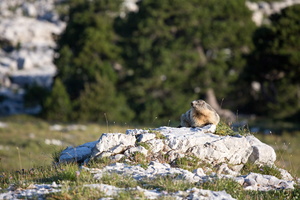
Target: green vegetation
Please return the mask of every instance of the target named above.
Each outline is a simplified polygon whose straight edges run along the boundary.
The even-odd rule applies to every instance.
[[[0,188],[8,188],[8,186],[13,185],[16,187],[27,188],[30,184],[39,183],[39,184],[46,183],[52,183],[53,181],[61,183],[62,182],[72,182],[75,184],[92,183],[97,182],[90,173],[86,171],[80,170],[77,165],[73,164],[66,164],[64,165],[55,166],[47,165],[49,166],[38,167],[27,170],[24,169],[13,172],[8,172],[6,171],[1,173]]]
[[[24,103],[26,107],[29,107],[39,105],[43,105],[46,99],[50,92],[50,90],[44,88],[37,85],[35,85],[25,88],[26,90],[26,94],[24,96]]]
[[[275,149],[277,157],[275,164],[279,167],[288,170],[291,174],[296,176],[299,177],[300,175],[300,160],[298,155],[300,154],[299,141],[300,143],[300,132],[285,132],[281,135],[275,135],[271,134],[267,135],[258,135],[260,134],[254,135],[263,142],[264,142],[270,145]]]
[[[265,200],[280,199],[280,200],[291,199],[295,200],[299,198],[300,196],[300,188],[296,188],[295,190],[277,190],[265,192],[253,191],[247,191],[243,190],[241,185],[234,181],[230,179],[215,179],[215,180],[204,183],[201,187],[201,188],[216,191],[220,191],[224,190],[234,198],[241,200],[263,199]]]
[[[187,109],[191,100],[204,96],[209,88],[217,92],[219,98],[234,90],[233,86],[245,63],[241,48],[251,49],[251,34],[254,29],[254,25],[251,20],[251,12],[247,9],[243,0],[225,2],[193,0],[184,2],[179,0],[173,1],[166,0],[162,1],[147,0],[138,2],[139,12],[130,13],[124,18],[116,19],[116,30],[121,36],[120,44],[123,50],[124,65],[128,75],[124,79],[123,90],[127,92],[130,107],[136,112],[136,119],[142,122],[150,122],[154,119],[165,122],[179,118],[180,114]]]
[[[204,99],[211,93],[222,107],[236,112],[259,115],[268,118],[300,122],[300,84],[299,80],[300,48],[299,29],[300,5],[293,5],[269,17],[269,22],[257,28],[252,21],[252,13],[245,5],[245,0],[220,1],[216,0],[205,1],[201,0],[182,1],[178,0],[148,0],[138,1],[139,9],[135,12],[125,11],[122,7],[122,0],[99,0],[95,1],[71,0],[57,6],[62,18],[68,19],[65,31],[57,40],[57,57],[54,61],[59,70],[51,92],[35,86],[28,88],[24,104],[28,106],[43,105],[43,118],[54,121],[78,121],[97,122],[114,121],[118,123],[135,123],[171,125],[178,122],[181,114],[189,108],[189,102],[195,99]],[[217,131],[221,135],[226,134],[222,127]],[[278,0],[267,0],[267,2],[273,2]]]
[[[127,190],[122,192],[121,192],[117,195],[119,196],[114,197],[115,200],[133,200],[138,199],[145,200],[147,199],[144,194],[145,193],[135,190]]]
[[[165,136],[161,133],[157,131],[154,133],[156,134],[156,138],[159,139],[166,139],[166,136]]]
[[[212,168],[212,165],[209,164],[202,161],[198,158],[194,156],[186,156],[182,158],[178,158],[172,163],[172,167],[176,167],[188,170],[192,172],[194,170],[200,168],[208,167]]]
[[[215,134],[223,136],[230,135],[234,135],[236,134],[229,125],[222,121],[220,121],[216,128],[216,130]]]
[[[267,115],[272,118],[279,119],[285,118],[291,120],[299,121],[300,106],[299,93],[300,82],[298,77],[300,60],[300,40],[298,36],[300,31],[299,21],[300,11],[300,4],[283,9],[280,13],[272,15],[270,18],[271,24],[260,27],[254,32],[253,39],[255,48],[249,57],[245,75],[251,81],[255,81],[260,83],[261,89],[258,91],[252,91],[252,107],[248,107],[256,113],[263,115]]]
[[[242,186],[233,180],[231,179],[214,179],[216,180],[209,181],[204,183],[201,187],[203,189],[205,189],[215,191],[220,191],[224,190],[228,193],[232,195],[233,198],[241,199],[246,196],[245,194],[246,192],[244,191]]]
[[[145,148],[147,150],[151,150],[151,148],[149,144],[145,142],[140,142],[136,143],[137,146],[141,146]]]
[[[60,193],[56,193],[47,195],[47,199],[52,200],[84,200],[99,199],[103,197],[106,197],[105,193],[96,188],[82,187],[70,187],[74,185],[68,185],[71,183],[66,182],[65,184],[65,182],[63,183],[66,189],[64,190]]]
[[[250,172],[263,174],[267,175],[271,175],[276,177],[280,179],[282,178],[280,171],[273,166],[266,166],[268,165],[261,166],[249,163],[246,163],[240,173],[243,175],[246,175],[250,173]]]
[[[70,114],[58,115],[55,109],[51,110],[45,107],[46,113],[45,118],[52,120],[60,120],[61,115],[69,120],[96,121],[112,121],[128,123],[132,120],[142,123],[158,122],[166,125],[179,120],[179,115],[188,109],[188,102],[198,98],[204,98],[208,91],[213,91],[218,100],[224,98],[226,107],[235,104],[231,108],[235,110],[240,103],[245,103],[239,94],[246,89],[243,84],[239,84],[242,74],[247,63],[246,55],[250,53],[253,47],[252,36],[255,26],[251,19],[251,13],[245,5],[245,0],[222,2],[216,0],[210,1],[195,0],[189,1],[175,1],[165,0],[161,1],[147,0],[138,2],[139,8],[137,12],[129,12],[120,18],[119,13],[122,1],[115,1],[101,0],[97,1],[73,0],[69,3],[69,11],[62,14],[68,17],[68,23],[65,31],[58,40],[58,49],[59,57],[54,61],[58,68],[58,77],[64,85],[71,101],[71,109]]]
[[[56,79],[53,86],[51,94],[46,98],[44,105],[44,110],[43,110],[45,117],[49,120],[64,122],[66,122],[69,118],[70,113],[72,108],[70,100],[65,88],[60,79]]]
[[[117,73],[114,69],[114,66],[118,66],[121,61],[120,55],[120,47],[115,45],[117,37],[113,29],[113,25],[114,17],[118,11],[122,1],[118,0],[114,1],[104,0],[94,1],[74,0],[70,2],[69,18],[67,27],[65,31],[58,42],[60,47],[58,51],[60,55],[55,61],[59,71],[58,77],[61,79],[65,86],[73,105],[72,112],[68,119],[70,120],[93,121],[105,121],[108,117],[109,121],[128,122],[133,118],[134,114],[127,106],[125,96],[117,90]],[[50,109],[47,113],[51,113]],[[47,119],[52,119],[46,116]]]
[[[104,167],[113,163],[115,163],[108,157],[104,157],[102,158],[98,158],[95,160],[93,160],[88,163],[88,167],[93,168],[100,168],[100,169]]]
[[[152,179],[143,180],[141,183],[146,186],[147,189],[157,189],[161,191],[173,192],[180,191],[184,191],[191,188],[195,186],[195,184],[189,182],[181,179],[177,179],[177,175],[168,175],[166,176],[162,176]]]
[[[7,127],[0,128],[0,173],[4,170],[15,170],[35,168],[41,166],[47,166],[52,163],[54,158],[58,159],[58,152],[64,149],[68,146],[76,146],[99,139],[102,133],[113,132],[125,132],[130,126],[118,126],[114,124],[103,125],[95,124],[85,124],[87,130],[51,131],[50,128],[51,124],[38,118],[26,116],[13,116],[6,118],[2,118],[1,122],[7,123]],[[55,140],[61,142],[61,145],[47,144],[46,140],[50,141]],[[71,124],[61,124],[63,127]]]
[[[132,160],[134,164],[139,164],[142,166],[140,167],[147,168],[148,165],[150,161],[145,155],[139,152],[134,152],[131,159]]]
[[[105,174],[101,179],[102,182],[106,184],[111,185],[122,188],[129,188],[129,187],[133,188],[137,186],[138,186],[138,184],[136,180],[131,177],[125,176],[124,176],[114,173],[110,174]]]

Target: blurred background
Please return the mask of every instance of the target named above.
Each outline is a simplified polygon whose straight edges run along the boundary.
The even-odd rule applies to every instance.
[[[0,168],[8,168],[7,159],[17,155],[30,161],[18,161],[18,168],[22,164],[28,167],[35,164],[32,151],[47,148],[47,160],[52,149],[69,145],[77,145],[98,139],[99,132],[116,131],[132,127],[178,126],[180,115],[189,109],[191,100],[204,99],[216,109],[223,121],[236,128],[246,128],[253,133],[260,133],[259,137],[264,141],[270,143],[282,155],[278,162],[294,168],[300,164],[291,165],[291,155],[297,155],[300,151],[297,144],[300,140],[300,4],[299,0],[273,0],[259,1],[231,0],[227,1],[213,0],[192,0],[186,1],[173,0],[0,0],[0,7],[0,164]],[[68,128],[69,124],[86,124],[81,128]],[[63,124],[61,128],[55,129],[55,124]],[[31,154],[31,158],[27,159],[27,154]]]

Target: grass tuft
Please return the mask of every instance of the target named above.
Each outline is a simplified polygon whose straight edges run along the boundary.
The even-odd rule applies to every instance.
[[[209,164],[205,162],[203,162],[198,158],[196,156],[190,155],[192,156],[187,156],[182,158],[178,158],[171,164],[173,168],[174,167],[181,168],[192,172],[194,170],[200,168],[208,167],[212,168],[213,167]]]
[[[149,189],[156,189],[162,191],[173,192],[180,191],[184,191],[195,186],[195,184],[189,182],[184,180],[178,179],[177,175],[169,175],[165,176],[161,176],[153,179],[149,179],[143,180],[140,182],[142,188],[143,187]]]
[[[138,142],[137,141],[136,146],[141,146],[145,148],[147,150],[151,150],[151,148],[149,144],[145,142]]]
[[[149,161],[145,155],[140,152],[134,152],[132,155],[131,159],[134,163],[135,164],[140,164],[141,166],[142,167],[146,169],[147,168],[150,161]]]
[[[229,135],[235,135],[235,133],[229,125],[222,121],[220,121],[217,126],[216,129],[216,130],[215,134],[218,135],[224,136]]]
[[[141,200],[145,200],[147,199],[144,193],[140,191],[136,190],[127,190],[120,192],[116,197],[115,195],[114,200],[134,200],[138,199]]]
[[[97,158],[88,162],[87,166],[90,168],[100,168],[100,169],[111,164],[115,163],[115,161],[114,161],[109,157],[104,157],[100,158]]]
[[[136,180],[129,176],[123,176],[116,173],[113,173],[109,174],[104,174],[101,179],[101,182],[105,184],[111,185],[122,188],[133,188],[138,186],[138,184]]]
[[[260,166],[249,162],[245,164],[240,173],[243,175],[246,175],[250,173],[250,172],[262,174],[275,176],[276,177],[280,179],[282,178],[282,176],[279,170],[273,166],[264,165]]]

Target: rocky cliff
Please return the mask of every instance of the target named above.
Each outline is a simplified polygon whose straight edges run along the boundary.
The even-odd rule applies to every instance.
[[[50,87],[52,83],[52,79],[56,72],[56,68],[53,63],[54,51],[56,44],[54,37],[60,34],[64,30],[66,23],[60,20],[54,8],[55,3],[59,3],[59,0],[43,0],[35,1],[13,0],[2,0],[0,3],[0,85],[0,95],[3,99],[0,105],[0,114],[30,113],[35,113],[39,111],[39,107],[31,108],[25,108],[23,105],[24,87],[35,84],[42,87]]]

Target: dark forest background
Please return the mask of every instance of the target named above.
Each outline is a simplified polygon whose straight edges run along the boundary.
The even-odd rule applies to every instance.
[[[211,101],[217,110],[230,109],[235,116],[242,114],[253,114],[271,119],[300,122],[300,5],[289,7],[269,17],[269,22],[257,27],[251,19],[252,13],[246,6],[244,0],[221,1],[217,0],[191,0],[187,1],[175,0],[143,0],[138,2],[139,10],[120,15],[122,0],[70,0],[68,4],[68,11],[61,16],[68,21],[66,31],[57,39],[59,57],[55,58],[58,71],[51,91],[46,91],[40,88],[33,87],[28,90],[27,101],[32,102],[32,97],[44,107],[40,117],[53,121],[86,121],[103,122],[107,120],[119,123],[151,123],[155,121],[166,125],[171,121],[178,121],[182,113],[189,109],[191,100],[202,98]],[[233,119],[224,114],[224,118]]]

